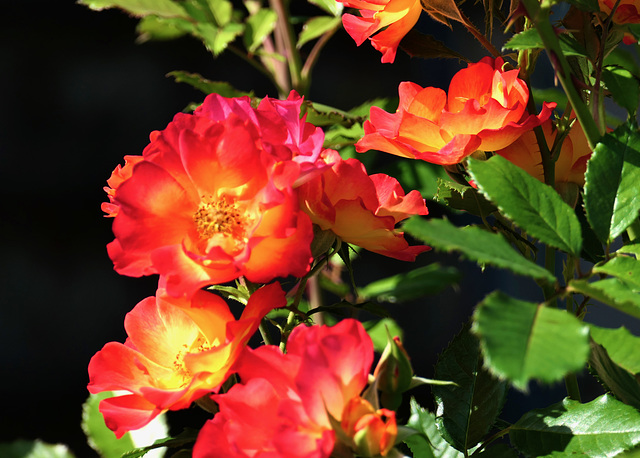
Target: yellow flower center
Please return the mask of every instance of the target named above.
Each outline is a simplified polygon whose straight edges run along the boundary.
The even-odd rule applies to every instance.
[[[181,382],[180,386],[183,386],[189,383],[193,376],[191,372],[184,362],[184,359],[187,354],[191,354],[198,353],[209,350],[219,345],[218,341],[210,343],[201,335],[190,347],[186,344],[182,344],[182,349],[177,353],[173,364],[174,374]]]
[[[202,239],[208,239],[212,237],[216,234],[221,234],[227,236],[233,236],[237,238],[244,238],[245,224],[244,212],[240,208],[236,201],[225,198],[217,199],[203,196],[197,211],[193,214],[193,219],[196,225],[197,230]]]

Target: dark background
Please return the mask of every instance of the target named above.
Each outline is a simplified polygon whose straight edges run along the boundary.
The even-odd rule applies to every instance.
[[[77,457],[93,456],[80,429],[81,405],[87,395],[87,362],[107,341],[124,341],[123,317],[139,301],[155,292],[157,278],[132,279],[115,274],[104,246],[111,241],[110,220],[103,218],[100,205],[106,198],[101,187],[125,154],[140,154],[152,130],[161,129],[192,101],[202,101],[203,95],[164,76],[173,69],[197,72],[212,80],[230,81],[240,90],[254,90],[257,96],[277,95],[261,76],[236,57],[225,55],[214,60],[199,42],[187,37],[171,42],[136,44],[135,20],[116,10],[95,12],[68,1],[3,2],[0,48],[0,236],[0,346],[2,353],[0,384],[0,442],[35,438],[68,444]],[[457,61],[413,61],[400,51],[395,65],[380,64],[380,54],[367,43],[358,49],[350,38],[341,30],[328,45],[316,68],[309,99],[346,110],[373,97],[397,96],[397,84],[404,80],[446,88],[450,76],[461,67]],[[464,323],[474,305],[495,287],[499,274],[458,263],[455,256],[443,257],[431,252],[422,255],[420,265],[436,261],[459,265],[466,278],[459,287],[431,300],[388,308],[407,330],[406,345],[419,375],[431,377],[437,355]],[[361,279],[377,279],[415,266],[367,254],[359,264]],[[469,35],[457,28],[452,32],[427,20],[420,25],[431,27],[454,48],[475,60],[485,56]],[[527,298],[532,281],[503,276],[502,290]],[[509,414],[514,421],[520,411],[538,406],[519,394],[512,395],[516,409]],[[175,423],[191,421],[196,428],[205,417],[174,414]],[[541,390],[557,401],[564,395],[562,386]],[[413,393],[428,404],[429,390],[421,387]],[[430,203],[432,214],[440,211]]]

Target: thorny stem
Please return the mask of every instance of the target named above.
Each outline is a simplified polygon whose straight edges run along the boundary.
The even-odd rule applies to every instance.
[[[532,20],[542,40],[556,75],[573,107],[579,122],[582,126],[590,146],[593,151],[601,136],[599,129],[590,113],[589,109],[578,92],[572,81],[572,74],[571,69],[560,47],[559,41],[549,20],[549,7],[541,7],[539,0],[522,0],[522,4],[525,8],[529,16]]]
[[[604,101],[601,92],[600,85],[602,73],[602,68],[604,60],[604,55],[607,37],[609,32],[609,28],[614,14],[621,0],[617,0],[610,14],[607,18],[602,26],[602,34],[600,38],[599,54],[597,57],[597,66],[595,70],[595,82],[593,88],[593,101],[592,110],[593,118],[600,130],[600,134],[604,135],[606,129],[604,111]]]
[[[547,144],[543,130],[541,126],[535,126],[534,132],[540,151],[543,168],[543,172],[545,179],[545,183],[553,188],[555,185],[555,164],[551,157],[551,153]],[[534,114],[536,111],[535,103],[532,96],[530,96],[527,103],[527,107],[530,114]],[[525,81],[530,95],[532,92],[529,77],[527,74]]]
[[[481,446],[476,449],[471,456],[475,456],[476,454],[480,454],[482,450],[486,448],[487,446],[495,441],[500,438],[504,436],[510,432],[511,426],[508,426],[508,427],[496,433],[483,442]]]
[[[268,328],[267,327],[265,319],[263,319],[260,324],[259,326],[259,330],[265,344],[266,345],[273,345],[273,342]]]
[[[467,29],[481,44],[488,51],[495,57],[499,57],[502,55],[497,48],[495,48],[491,42],[486,38],[464,14],[460,10],[460,14],[462,21],[462,23]]]
[[[286,63],[274,57],[277,53],[272,39],[269,35],[265,40],[263,44],[264,50],[271,56],[264,56],[260,58],[266,68],[269,68],[272,73],[270,76],[280,96],[287,95],[290,90],[290,86]]]
[[[287,321],[282,333],[282,338],[279,346],[280,350],[284,353],[286,349],[287,339],[289,334],[294,327],[295,319],[295,312],[291,311],[287,317]]]
[[[564,378],[566,388],[568,397],[576,401],[581,402],[581,397],[576,375],[575,373],[568,373]]]
[[[552,247],[548,245],[545,245],[545,267],[552,275],[556,276],[555,270],[556,250]],[[543,290],[544,297],[546,301],[550,301],[556,294],[556,292],[553,285],[551,285],[545,282],[541,286]],[[555,306],[557,309],[557,295],[554,300],[555,302]]]
[[[318,277],[314,275],[314,277],[309,278],[307,285],[309,294],[309,310],[318,309],[322,304],[321,295]],[[319,325],[323,325],[324,321],[322,312],[314,313],[314,322]]]
[[[286,58],[289,68],[289,74],[291,85],[285,89],[294,89],[300,92],[304,92],[301,86],[301,61],[300,56],[296,48],[296,44],[294,31],[289,19],[288,11],[284,4],[284,0],[269,0],[270,7],[277,13],[277,23],[275,31],[276,41],[276,46],[280,52]]]

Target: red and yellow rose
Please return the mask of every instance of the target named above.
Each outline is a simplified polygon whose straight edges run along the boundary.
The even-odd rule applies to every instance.
[[[405,194],[397,180],[385,174],[368,175],[362,163],[356,159],[342,160],[336,151],[328,150],[323,155],[327,163],[332,165],[319,176],[300,187],[300,201],[304,210],[321,229],[331,231],[343,241],[359,246],[373,252],[405,261],[413,261],[417,255],[429,249],[425,246],[410,246],[405,239],[402,231],[395,228],[397,224],[412,215],[424,215],[428,213],[424,200],[416,190]]]
[[[395,59],[397,49],[401,40],[413,27],[417,22],[422,11],[420,0],[339,0],[346,6],[360,10],[360,16],[349,14],[343,14],[342,19],[345,30],[355,41],[359,47],[366,39],[370,39],[373,47],[382,53],[381,63],[392,63]]]
[[[167,297],[150,297],[140,302],[125,318],[125,327],[128,337],[125,343],[109,342],[89,362],[89,392],[94,393],[118,390],[126,393],[102,400],[99,406],[107,425],[119,438],[127,431],[141,428],[158,415],[168,410],[185,409],[202,396],[217,390],[230,374],[233,366],[247,342],[257,329],[264,315],[274,308],[286,305],[284,293],[277,282],[257,290],[250,298],[239,320],[235,319],[224,300],[214,294],[201,290],[194,294],[191,300]]]
[[[294,95],[287,101],[266,100],[256,109],[252,108],[248,98],[230,99],[211,94],[194,114],[178,114],[165,130],[151,133],[151,142],[140,157],[129,158],[124,168],[116,170],[109,182],[109,202],[104,209],[114,217],[113,230],[116,239],[107,246],[117,272],[131,276],[160,274],[160,287],[173,296],[190,295],[200,287],[226,282],[244,275],[250,281],[264,283],[277,277],[302,276],[308,271],[311,259],[310,244],[313,237],[312,226],[308,216],[300,210],[297,196],[293,188],[321,171],[327,164],[318,161],[324,136],[322,131],[300,118],[301,98]]]
[[[247,457],[259,454],[276,458],[325,458],[330,456],[340,438],[333,426],[343,429],[349,439],[344,446],[356,448],[359,453],[386,454],[393,445],[397,432],[395,414],[383,410],[377,411],[359,396],[368,382],[368,376],[373,359],[373,344],[361,324],[355,320],[347,319],[332,327],[318,326],[295,328],[289,338],[285,355],[276,346],[264,346],[254,350],[247,349],[236,367],[241,381],[226,393],[212,396],[221,409],[201,430],[193,450],[193,458],[231,457]]]

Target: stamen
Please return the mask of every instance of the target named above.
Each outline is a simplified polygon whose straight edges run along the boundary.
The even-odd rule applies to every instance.
[[[202,238],[207,239],[212,237],[216,234],[220,234],[242,238],[244,234],[244,222],[243,213],[236,202],[227,198],[215,199],[210,196],[205,198],[204,195],[198,209],[193,216],[194,221],[198,232]]]
[[[173,367],[176,375],[182,379],[182,386],[188,384],[192,377],[192,373],[186,366],[184,362],[184,357],[188,354],[198,353],[209,350],[220,344],[215,342],[212,344],[206,341],[205,337],[201,336],[189,347],[186,343],[182,345],[182,349],[176,354],[176,357],[173,363]]]

